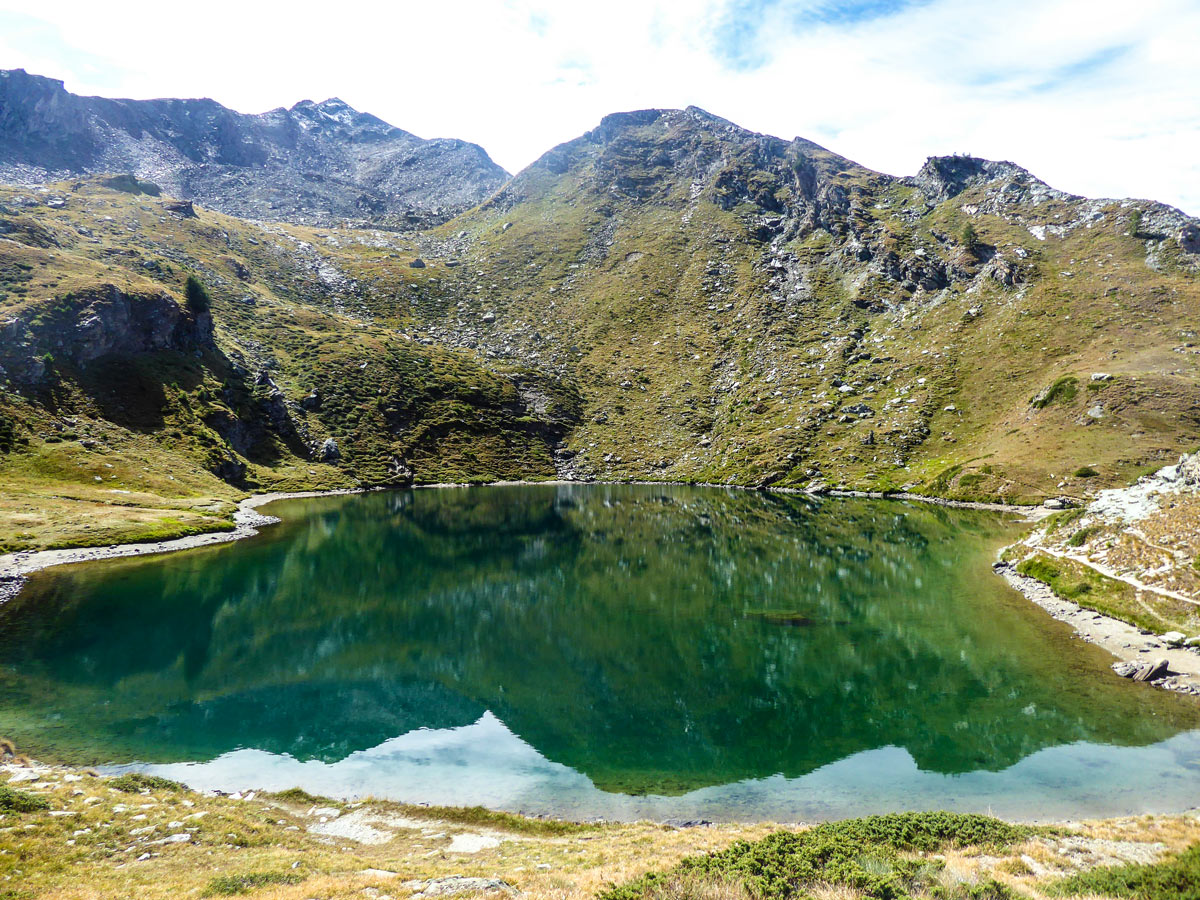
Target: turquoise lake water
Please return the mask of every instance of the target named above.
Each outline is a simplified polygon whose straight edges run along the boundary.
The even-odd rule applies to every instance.
[[[1011,590],[989,570],[997,549],[1020,532],[1019,524],[994,513],[885,501],[812,498],[688,487],[552,485],[426,490],[282,502],[269,509],[285,520],[249,541],[168,555],[74,566],[38,573],[19,597],[0,608],[0,730],[37,758],[149,770],[207,789],[303,787],[311,793],[474,805],[574,817],[801,821],[899,809],[949,808],[1028,818],[1176,811],[1200,805],[1200,708],[1191,700],[1118,679],[1107,670],[1112,660]]]

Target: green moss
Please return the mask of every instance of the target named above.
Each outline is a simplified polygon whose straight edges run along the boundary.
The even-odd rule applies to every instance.
[[[307,805],[326,804],[333,804],[332,800],[311,794],[298,787],[294,787],[282,791],[264,794],[284,802]]]
[[[1078,507],[1073,509],[1065,510],[1051,514],[1043,522],[1043,526],[1044,530],[1047,535],[1052,535],[1060,528],[1064,527],[1082,518],[1085,513],[1085,508]]]
[[[424,818],[466,825],[478,826],[531,835],[550,836],[586,833],[595,831],[604,826],[553,819],[533,818],[488,809],[479,806],[469,807],[452,807],[395,805],[408,817]]]

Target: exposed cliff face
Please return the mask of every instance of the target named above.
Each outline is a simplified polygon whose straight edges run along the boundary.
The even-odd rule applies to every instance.
[[[168,350],[184,352],[214,350],[212,317],[207,311],[193,312],[185,310],[164,291],[125,292],[112,284],[100,284],[93,288],[63,296],[48,307],[27,307],[13,316],[0,318],[0,370],[17,384],[38,384],[45,379],[47,365],[59,361],[82,367],[103,357],[114,356],[128,357]]]
[[[243,217],[304,222],[348,220],[416,224],[438,223],[484,199],[508,178],[479,146],[456,140],[424,140],[351,107],[336,98],[317,103],[306,101],[258,115],[239,114],[211,100],[119,100],[71,95],[60,81],[12,70],[0,72],[0,181],[27,182],[87,173],[130,173],[159,184],[171,194]]]

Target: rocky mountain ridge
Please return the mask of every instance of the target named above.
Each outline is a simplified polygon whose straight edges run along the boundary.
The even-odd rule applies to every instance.
[[[333,98],[317,103],[308,100],[256,115],[237,113],[210,99],[125,100],[78,96],[67,91],[63,82],[16,70],[0,71],[0,182],[40,183],[95,173],[129,173],[157,184],[172,195],[245,218],[313,223],[354,221],[407,226],[436,224],[480,202],[509,178],[478,145],[451,139],[424,140]]]
[[[1084,498],[1192,449],[1200,431],[1200,356],[1193,347],[1200,302],[1200,229],[1178,210],[1148,201],[1090,200],[1054,190],[1014,163],[936,156],[910,179],[874,172],[809,141],[756,134],[696,108],[622,112],[552,150],[474,207],[433,228],[251,222],[159,196],[137,178],[93,178],[0,190],[0,327],[24,329],[0,402],[13,449],[0,465],[71,471],[41,459],[64,452],[56,436],[81,434],[89,421],[115,454],[135,426],[156,441],[138,466],[151,472],[163,453],[203,491],[508,478],[698,481],[736,485],[914,491],[942,497],[1029,503],[1060,495]],[[178,297],[189,274],[212,290],[213,344],[198,357],[176,346],[155,346],[106,358],[141,370],[146,395],[110,397],[97,374],[109,362],[79,358],[65,345],[51,310],[73,309],[75,331],[96,296]],[[391,128],[333,104],[313,104],[286,117],[344,118],[355,135]],[[176,488],[134,470],[128,476],[151,494]]]

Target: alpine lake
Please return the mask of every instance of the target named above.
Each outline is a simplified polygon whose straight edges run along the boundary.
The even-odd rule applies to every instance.
[[[392,492],[282,501],[267,508],[283,520],[250,540],[156,556],[74,565],[37,573],[18,597],[0,608],[0,732],[37,760],[160,774],[206,790],[303,788],[312,794],[492,808],[578,819],[808,821],[903,809],[975,811],[1026,820],[1179,811],[1200,805],[1200,709],[1194,700],[1116,678],[1108,654],[1082,641],[990,572],[997,550],[1021,534],[1022,523],[1004,514],[888,500],[838,499],[683,486],[516,485]]]

